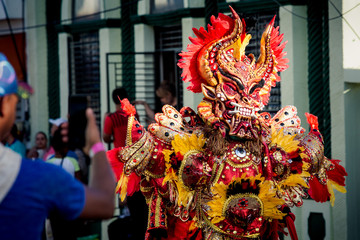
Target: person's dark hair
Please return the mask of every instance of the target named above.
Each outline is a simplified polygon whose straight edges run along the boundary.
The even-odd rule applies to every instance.
[[[40,131],[38,132],[37,132],[35,136],[39,134],[42,134],[47,141],[47,135],[44,133],[46,132]]]
[[[163,81],[160,85],[156,91],[157,96],[161,98],[162,97],[164,97],[170,93],[171,95],[175,97],[176,95],[176,88],[174,84],[170,82],[166,81]]]
[[[54,133],[54,134],[51,139],[51,145],[54,149],[55,151],[63,153],[64,149],[66,152],[67,147],[67,143],[63,142],[61,132],[61,124],[60,126]]]
[[[119,88],[117,88],[113,90],[112,95],[113,102],[116,104],[120,104],[119,97],[122,101],[122,99],[127,98],[128,98],[128,95],[126,90],[124,89],[126,88],[121,87]]]
[[[18,129],[16,124],[13,124],[11,131],[11,135],[15,138],[17,138],[15,139],[19,138]]]

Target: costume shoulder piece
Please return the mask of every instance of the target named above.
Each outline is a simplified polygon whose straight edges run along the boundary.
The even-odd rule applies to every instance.
[[[197,107],[197,112],[187,107],[182,108],[180,112],[170,106],[164,106],[161,113],[157,113],[155,117],[156,123],[150,125],[146,131],[136,119],[129,120],[127,146],[109,151],[109,157],[118,179],[118,191],[124,197],[140,189],[146,198],[149,209],[148,228],[145,239],[152,239],[160,237],[171,239],[279,239],[278,231],[289,232],[292,239],[297,239],[294,221],[295,217],[291,212],[291,207],[302,207],[303,199],[309,197],[319,202],[329,201],[334,204],[334,189],[345,193],[345,177],[347,173],[338,160],[325,157],[323,138],[319,130],[317,117],[307,112],[306,117],[311,128],[307,134],[302,126],[295,106],[285,106],[273,116],[266,112],[261,112],[268,102],[271,88],[280,80],[279,72],[286,70],[288,61],[285,57],[283,35],[279,33],[279,27],[274,27],[274,17],[264,30],[260,44],[260,55],[257,59],[253,54],[245,54],[245,49],[252,37],[246,33],[245,23],[231,7],[232,17],[220,13],[217,18],[213,16],[207,29],[194,29],[195,37],[190,37],[191,44],[181,53],[178,65],[183,71],[182,75],[183,81],[190,83],[188,89],[195,93],[202,93],[204,97]]]

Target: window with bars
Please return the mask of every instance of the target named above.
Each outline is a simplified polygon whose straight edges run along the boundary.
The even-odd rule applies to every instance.
[[[249,44],[246,48],[246,55],[253,53],[257,59],[260,54],[260,43],[262,35],[267,25],[276,14],[274,26],[279,26],[279,17],[278,19],[279,11],[271,11],[269,12],[265,12],[253,13],[249,16],[245,15],[239,17],[244,18],[247,24],[247,31],[252,37]],[[278,82],[275,87],[272,87],[268,104],[267,104],[263,110],[264,111],[269,112],[272,116],[281,109],[281,101],[280,82]]]
[[[183,93],[182,86],[181,71],[177,64],[179,58],[179,54],[182,49],[182,36],[181,25],[177,25],[175,26],[169,26],[155,27],[155,38],[156,40],[155,45],[159,60],[160,75],[158,81],[156,84],[158,87],[161,81],[167,81],[174,85],[176,89],[176,94],[179,108],[183,107],[183,98],[182,100]],[[157,101],[157,107],[160,108],[161,104],[158,98]]]
[[[98,125],[100,122],[100,80],[99,57],[99,41],[98,32],[86,32],[88,33],[73,34],[68,38],[69,66],[69,97],[76,94],[89,95],[91,99],[90,106],[94,111]]]

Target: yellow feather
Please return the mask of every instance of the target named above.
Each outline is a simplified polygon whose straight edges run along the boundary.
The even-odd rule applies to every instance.
[[[188,136],[186,135],[182,137],[180,135],[176,135],[174,136],[174,140],[172,141],[172,145],[174,149],[175,152],[184,155],[189,151],[192,150],[201,150],[205,143],[206,139],[201,134],[199,137],[194,134],[190,135],[192,136]]]
[[[333,181],[329,179],[328,180],[332,185],[332,187],[336,189],[338,191],[342,193],[346,193],[347,191],[345,187],[340,185]]]
[[[260,185],[260,190],[259,195],[258,195],[261,200],[263,204],[263,213],[265,218],[272,219],[282,219],[286,214],[283,213],[276,207],[282,205],[284,202],[284,200],[277,198],[275,189],[272,188],[272,186],[271,182],[267,181],[263,181]]]
[[[328,191],[330,195],[330,202],[332,207],[334,206],[335,198],[334,191],[331,183],[328,182],[327,185]]]
[[[298,144],[301,143],[297,140],[295,140],[293,139],[297,136],[295,135],[284,135],[283,133],[283,129],[278,130],[273,127],[271,129],[271,141],[270,148],[276,146],[281,148],[286,152],[293,152],[298,150],[299,148]]]
[[[335,198],[334,190],[333,190],[334,188],[338,191],[342,193],[346,193],[346,188],[329,179],[328,178],[327,187],[330,194],[330,200],[331,206],[334,206]]]
[[[125,198],[127,193],[127,187],[129,178],[123,173],[122,173],[121,177],[117,184],[115,192],[116,191],[117,193],[120,189],[120,195],[122,202]]]
[[[295,186],[300,185],[304,187],[309,188],[308,184],[306,182],[303,178],[303,175],[308,175],[305,173],[303,174],[295,174],[290,176],[284,180],[282,181],[278,184],[278,187],[283,188],[281,187],[291,186]]]
[[[226,191],[228,187],[228,186],[222,183],[218,183],[220,184],[216,184],[212,187],[212,191],[214,195],[214,196],[212,200],[208,202],[208,206],[211,208],[207,211],[209,215],[209,216],[213,218],[211,222],[215,224],[225,219],[222,215],[224,204],[226,200]]]

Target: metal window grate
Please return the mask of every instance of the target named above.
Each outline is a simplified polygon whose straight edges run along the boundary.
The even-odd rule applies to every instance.
[[[98,125],[100,122],[100,80],[99,57],[99,41],[98,32],[90,32],[88,33],[74,34],[68,39],[69,55],[69,96],[76,94],[88,94],[91,98],[90,106],[94,111]]]
[[[155,27],[155,37],[156,41],[155,44],[158,55],[160,72],[158,73],[160,74],[157,84],[156,82],[157,87],[162,81],[167,81],[175,85],[176,90],[176,94],[178,103],[178,111],[183,105],[183,83],[181,77],[181,69],[177,65],[178,60],[180,59],[179,54],[182,49],[182,34],[181,25],[176,25],[170,26]],[[157,98],[157,109],[160,110],[161,103]]]
[[[178,26],[162,27],[157,27],[155,28],[156,38],[156,50],[159,51],[172,51],[170,50],[177,51],[181,51],[182,47],[182,35],[181,26],[177,25]]]
[[[131,101],[136,99],[145,101],[149,104],[150,108],[155,109],[155,79],[157,79],[156,54],[154,53],[108,53],[107,56],[107,101],[108,111],[110,111],[111,93],[113,89],[109,89],[110,85],[109,82],[115,82],[115,88],[120,87],[124,87],[127,91]],[[136,106],[140,121],[144,126],[148,125],[145,111],[143,106]],[[126,61],[129,57],[134,59],[135,62]],[[134,68],[136,71],[126,71]],[[134,82],[135,80],[135,87],[132,87]]]
[[[256,23],[249,29],[247,29],[249,34],[251,34],[252,37],[249,44],[246,48],[246,54],[253,53],[258,58],[260,54],[260,43],[262,35],[267,25],[273,17],[274,15],[278,16],[275,19],[275,26],[279,26],[279,15],[278,11],[271,11],[269,12],[264,12],[252,14],[250,19]],[[278,82],[275,87],[272,87],[268,104],[267,104],[263,110],[264,111],[269,112],[272,116],[281,109],[281,99],[280,82]],[[246,15],[241,17],[246,19]]]

